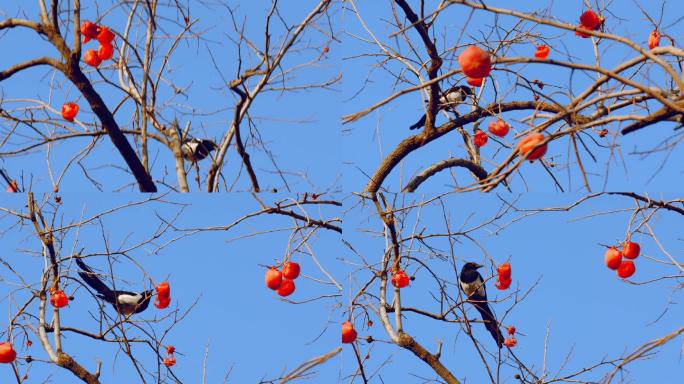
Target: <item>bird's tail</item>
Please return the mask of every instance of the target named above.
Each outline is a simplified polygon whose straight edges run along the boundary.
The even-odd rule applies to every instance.
[[[113,303],[115,302],[115,296],[113,291],[108,287],[98,278],[96,273],[91,270],[79,257],[75,257],[76,263],[82,271],[78,272],[79,276],[92,288],[99,293],[99,296],[108,302]]]
[[[422,116],[416,123],[409,127],[410,130],[418,129],[424,126],[426,121],[426,115],[422,115]]]
[[[495,340],[499,349],[503,347],[504,338],[499,328],[498,323],[494,317],[490,307],[486,302],[474,302],[473,304],[478,311],[481,315],[484,322],[486,328]]]

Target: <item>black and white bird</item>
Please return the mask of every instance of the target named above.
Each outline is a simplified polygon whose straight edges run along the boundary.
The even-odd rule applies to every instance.
[[[142,312],[147,308],[154,292],[152,289],[141,293],[135,293],[127,291],[112,290],[99,279],[96,273],[91,270],[79,257],[75,257],[76,264],[82,269],[78,273],[84,281],[93,289],[97,292],[97,297],[113,305],[118,312],[124,315],[129,315]]]
[[[446,92],[441,95],[438,101],[438,110],[451,110],[455,113],[455,108],[464,101],[469,96],[475,95],[470,87],[462,85],[454,85]],[[424,126],[426,121],[426,115],[424,114],[416,123],[409,127],[411,130],[420,128]]]
[[[192,162],[196,162],[204,159],[209,156],[210,152],[218,148],[217,144],[213,141],[208,139],[201,139],[194,138],[185,140],[181,148],[182,152],[182,156],[187,160]]]
[[[483,278],[477,270],[483,266],[473,262],[466,262],[462,268],[459,277],[461,289],[468,296],[467,301],[473,305],[481,315],[485,326],[496,342],[499,349],[502,348],[504,338],[500,330],[497,322],[487,301],[486,289]]]

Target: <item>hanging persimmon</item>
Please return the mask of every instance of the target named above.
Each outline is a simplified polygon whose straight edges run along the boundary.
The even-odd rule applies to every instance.
[[[1,343],[0,344],[0,363],[12,363],[16,358],[16,352],[13,348],[11,343],[9,342],[3,342]]]
[[[611,247],[606,250],[604,257],[604,261],[606,265],[609,269],[616,270],[619,268],[622,262],[622,253],[615,247]]]
[[[278,295],[285,297],[291,295],[295,290],[295,285],[293,280],[285,278],[284,279],[283,277],[282,282],[277,290]]]
[[[168,356],[163,359],[163,363],[167,368],[170,367],[174,366],[176,363],[176,361],[175,356]]]
[[[588,10],[580,15],[580,25],[578,25],[578,28],[594,31],[599,29],[603,23],[605,19],[599,16],[591,10]],[[588,38],[592,36],[578,30],[574,33],[583,38]]]
[[[628,259],[634,259],[638,257],[640,253],[640,246],[637,242],[626,241],[623,246],[622,255],[624,257]]]
[[[280,286],[282,282],[283,276],[281,272],[275,268],[277,267],[272,267],[267,270],[265,277],[265,282],[268,288],[273,290],[277,290]]]
[[[65,103],[62,107],[61,112],[61,114],[64,119],[68,121],[73,122],[79,111],[79,107],[76,103],[70,102],[69,103]]]
[[[471,45],[462,52],[459,56],[458,61],[462,71],[467,77],[476,78],[483,78],[489,75],[491,71],[491,57],[488,52],[474,45]]]
[[[619,277],[624,279],[630,277],[634,274],[636,269],[635,266],[634,262],[630,260],[624,260],[617,269],[617,274]]]
[[[352,323],[348,321],[342,324],[342,343],[352,343],[356,340],[357,336],[357,332],[356,332]]]
[[[106,44],[101,44],[99,47],[97,52],[98,56],[102,61],[111,59],[113,55],[114,49],[112,45],[113,44],[108,43]]]
[[[477,129],[473,138],[473,142],[475,146],[480,147],[484,146],[487,143],[488,139],[488,135],[483,131],[479,129]]]
[[[49,302],[50,300],[51,305],[57,308],[61,308],[65,307],[68,303],[68,298],[65,293],[61,290],[56,290],[51,296]]]
[[[511,279],[512,269],[509,262],[506,262],[497,267],[497,273],[500,278],[505,279]]]
[[[393,286],[400,289],[405,287],[409,285],[410,280],[408,276],[403,270],[400,269],[394,273],[391,282]]]
[[[96,51],[92,49],[88,49],[84,54],[84,60],[87,64],[91,66],[96,67],[100,65],[102,61],[99,57],[97,51]]]
[[[490,122],[488,126],[488,130],[493,134],[500,137],[505,137],[509,131],[510,127],[510,125],[504,121],[502,120],[497,120]]]
[[[157,296],[161,298],[169,298],[170,296],[170,287],[169,282],[165,281],[160,283],[156,286],[156,288]]]
[[[467,77],[466,82],[470,85],[474,87],[481,87],[483,83],[484,79],[485,78],[475,78]]]
[[[509,288],[512,282],[512,278],[506,278],[498,277],[496,283],[495,282],[495,287],[500,290],[505,290]]]
[[[171,299],[170,297],[165,297],[167,298],[161,297],[157,297],[155,300],[154,305],[159,309],[164,309],[168,307],[170,305]]]
[[[659,46],[661,35],[657,29],[654,29],[649,35],[648,41],[648,45],[649,49],[652,49]]]
[[[86,43],[92,39],[96,39],[100,29],[96,24],[89,21],[85,21],[81,24],[80,31],[83,38],[83,43]]]
[[[97,40],[102,44],[111,44],[115,37],[114,33],[106,27],[100,27],[100,28],[99,32],[97,36]]]
[[[603,23],[605,19],[597,15],[593,10],[589,9],[580,15],[580,23],[584,29],[593,30],[598,30]]]
[[[544,45],[540,45],[539,47],[538,45],[534,54],[535,58],[542,60],[546,60],[548,57],[550,52],[550,48],[548,46]]]
[[[507,347],[511,348],[516,346],[517,344],[517,339],[514,337],[510,337],[512,338],[506,338],[504,341],[504,345]]]
[[[282,271],[283,277],[293,280],[297,278],[299,276],[300,272],[300,267],[299,263],[287,261],[283,266]]]
[[[545,136],[538,132],[532,132],[526,136],[518,142],[517,147],[521,155],[527,157],[525,158],[531,162],[542,157],[547,151],[547,144],[539,145],[544,142]]]

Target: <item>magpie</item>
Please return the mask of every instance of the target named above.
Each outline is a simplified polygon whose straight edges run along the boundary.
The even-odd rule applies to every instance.
[[[181,148],[182,152],[182,156],[187,160],[192,162],[196,162],[204,159],[209,156],[210,152],[218,148],[217,144],[213,141],[208,139],[202,139],[192,138],[184,142]]]
[[[79,276],[92,288],[97,292],[97,297],[113,305],[118,312],[124,315],[129,315],[142,312],[147,308],[154,291],[150,290],[139,293],[135,293],[127,291],[113,290],[106,286],[97,276],[79,257],[75,257],[76,263],[82,271],[78,272]]]
[[[438,101],[438,110],[451,110],[455,112],[455,107],[457,106],[465,100],[468,95],[473,96],[474,94],[470,87],[462,85],[454,85],[445,93],[441,95]],[[426,115],[424,114],[416,123],[409,127],[411,130],[420,128],[424,126],[426,121]]]
[[[482,316],[485,326],[495,340],[499,349],[502,348],[504,338],[499,329],[498,323],[495,318],[487,302],[486,290],[483,278],[477,270],[484,266],[473,262],[466,262],[461,270],[459,279],[461,288],[467,296],[467,301],[473,305]]]

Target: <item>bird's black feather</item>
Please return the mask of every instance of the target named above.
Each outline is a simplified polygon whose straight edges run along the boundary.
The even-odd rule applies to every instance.
[[[498,348],[502,348],[503,344],[504,338],[499,328],[498,323],[494,317],[490,307],[487,302],[480,302],[470,301],[480,314],[484,322],[486,328],[495,340],[497,344]]]
[[[78,272],[79,276],[92,288],[97,292],[99,297],[108,302],[114,304],[115,302],[115,295],[113,291],[103,283],[91,269],[78,257],[75,258],[76,263],[82,271]]]

